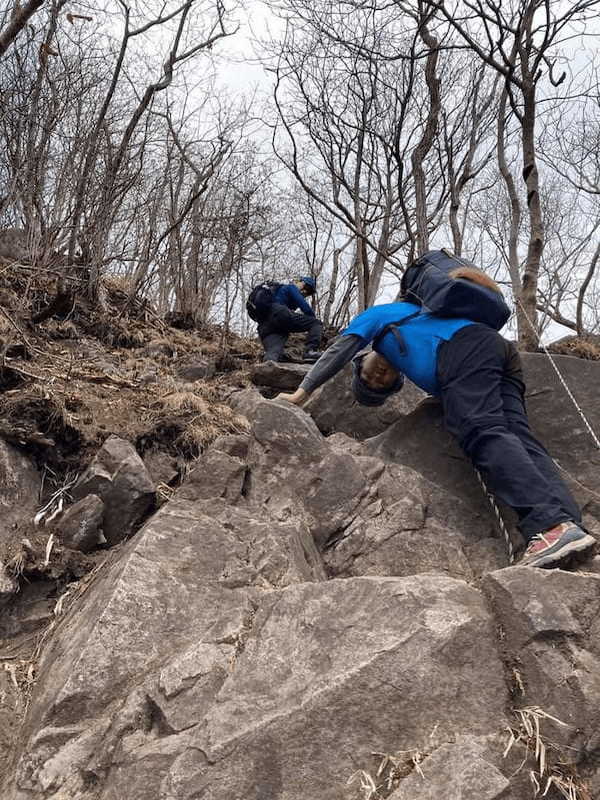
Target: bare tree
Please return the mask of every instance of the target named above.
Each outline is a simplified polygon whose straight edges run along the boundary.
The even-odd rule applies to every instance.
[[[431,11],[436,13],[482,61],[503,77],[507,101],[521,128],[522,175],[526,187],[529,229],[527,254],[518,285],[512,285],[520,312],[519,337],[522,348],[533,350],[537,348],[539,333],[537,310],[538,281],[544,246],[544,222],[540,198],[540,188],[535,129],[538,112],[539,86],[543,77],[554,87],[560,86],[567,74],[555,75],[556,52],[566,28],[573,23],[589,19],[600,4],[597,0],[580,0],[567,4],[554,0],[517,0],[505,4],[487,0],[471,0],[457,3],[444,0],[424,0]]]
[[[26,4],[22,6],[17,2],[12,9],[10,20],[0,31],[0,57],[4,54],[12,43],[27,24],[29,20],[40,8],[43,4],[45,0],[29,0]]]

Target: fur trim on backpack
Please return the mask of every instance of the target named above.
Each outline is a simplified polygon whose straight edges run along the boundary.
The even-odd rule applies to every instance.
[[[460,266],[448,273],[450,277],[457,279],[459,278],[471,281],[479,285],[492,290],[502,295],[502,291],[499,285],[487,274],[475,267]]]

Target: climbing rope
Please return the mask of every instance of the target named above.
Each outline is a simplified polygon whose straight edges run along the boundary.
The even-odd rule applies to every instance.
[[[552,366],[569,397],[573,403],[592,438],[596,447],[600,450],[600,440],[593,429],[591,425],[570,389],[565,379],[556,364],[551,354],[545,344],[541,341],[541,337],[536,328],[519,299],[517,297],[517,302],[527,321],[537,337],[539,344],[551,362]]]
[[[509,563],[513,564],[515,555],[512,541],[507,527],[495,499],[489,490],[480,472],[475,468],[473,468],[486,497],[495,515],[499,527],[504,537],[508,551]]]

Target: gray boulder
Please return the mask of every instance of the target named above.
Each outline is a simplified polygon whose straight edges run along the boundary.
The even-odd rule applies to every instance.
[[[527,390],[526,398],[529,415],[533,430],[557,462],[576,497],[600,521],[600,452],[548,358],[545,354],[522,354]],[[596,435],[600,440],[600,405],[598,401],[598,388],[600,384],[600,362],[584,360],[568,356],[553,356],[553,360],[566,382]]]
[[[260,506],[276,520],[302,519],[312,534],[332,576],[383,575],[401,576],[426,572],[434,572],[461,578],[473,577],[466,550],[480,541],[478,557],[485,560],[484,550],[488,551],[494,569],[507,561],[498,561],[497,537],[493,518],[484,502],[474,506],[452,493],[442,490],[414,469],[384,462],[379,458],[365,455],[368,451],[359,443],[341,434],[324,439],[309,416],[301,409],[287,404],[263,401],[254,405],[252,434],[248,455],[244,494],[249,502]],[[197,474],[210,485],[209,470],[201,469]]]
[[[179,491],[179,495],[194,500],[198,500],[214,498],[224,498],[233,504],[241,497],[247,470],[245,463],[242,459],[212,447],[199,458],[187,481]]]
[[[529,416],[534,432],[563,469],[565,478],[585,511],[600,520],[600,452],[564,389],[546,355],[523,353],[522,358],[527,386],[526,398]],[[369,450],[378,457],[414,468],[427,476],[431,481],[483,511],[486,504],[470,463],[451,436],[444,430],[441,407],[435,400],[428,400],[407,416],[397,421],[387,431],[367,441]],[[597,388],[600,384],[600,363],[563,356],[555,356],[554,361],[563,374],[595,431],[600,431],[600,412],[597,401]]]
[[[44,797],[82,798],[93,774],[97,796],[158,797],[157,777],[162,780],[171,763],[186,749],[187,729],[201,723],[245,647],[262,594],[296,583],[323,579],[319,557],[307,533],[292,525],[274,526],[214,500],[197,504],[179,497],[162,508],[122,552],[120,560],[108,567],[84,596],[44,653],[34,707],[28,721],[28,743],[16,773],[11,798]],[[161,740],[167,749],[147,759],[142,750],[155,750]]]
[[[162,483],[168,486],[173,485],[179,477],[179,471],[176,459],[164,451],[156,450],[152,450],[144,455],[143,461],[155,485]]]
[[[43,657],[33,713],[24,734],[25,745],[6,799],[56,798],[78,800],[94,787],[93,797],[190,800],[195,797],[294,800],[316,797],[333,800],[349,797],[347,783],[358,767],[373,771],[377,761],[372,754],[417,749],[427,753],[459,735],[486,736],[505,727],[503,677],[487,609],[478,592],[461,582],[433,575],[406,579],[367,578],[295,583],[265,591],[256,574],[232,585],[228,565],[240,550],[239,533],[209,519],[194,505],[179,500],[169,512],[162,509],[128,547],[124,565],[117,565],[95,584]],[[170,591],[164,592],[165,576],[171,576]],[[476,646],[477,659],[468,655]],[[278,546],[274,537],[268,549]]]
[[[233,410],[245,416],[251,420],[256,409],[262,402],[264,398],[256,388],[248,388],[242,390],[233,392],[229,397],[227,401]]]
[[[600,744],[600,575],[580,574],[556,570],[549,571],[514,567],[489,574],[483,582],[502,633],[506,667],[513,691],[521,706],[542,709],[546,715],[539,720],[544,740],[553,742],[564,752],[571,752],[574,763],[588,759]]]
[[[248,459],[251,477],[247,495],[250,501],[263,507],[266,513],[281,521],[299,517],[310,529],[318,547],[322,547],[331,535],[348,525],[367,491],[363,477],[352,455],[336,451],[329,447],[311,418],[303,410],[285,403],[264,400],[255,407],[252,422],[252,438]]]
[[[25,455],[0,438],[0,550],[8,548],[18,534],[17,527],[31,522],[38,508],[41,485],[40,476],[32,463]],[[5,564],[0,558],[0,606],[8,602],[18,590],[19,583],[7,569]]]
[[[90,552],[106,542],[102,529],[105,510],[103,501],[97,495],[91,494],[78,501],[68,509],[55,526],[61,541],[67,547],[84,552]]]
[[[283,391],[294,391],[300,384],[303,379],[310,369],[312,365],[308,364],[300,364],[281,362],[266,361],[254,365],[251,370],[250,376],[253,383],[260,387],[267,387],[274,390]]]
[[[597,760],[600,724],[600,575],[512,567],[491,572],[503,559],[502,543],[493,533],[494,523],[468,463],[441,429],[440,410],[428,403],[365,444],[338,432],[325,440],[309,415],[294,406],[263,400],[255,389],[238,396],[252,423],[250,436],[223,436],[199,459],[191,478],[91,581],[46,642],[15,765],[0,793],[7,800],[222,800],[361,800],[361,781],[372,781],[380,796],[400,800],[518,800],[531,795],[530,774],[540,770],[522,719],[538,724],[549,767],[537,778],[543,792],[550,774],[574,775],[591,798],[600,794]],[[594,475],[586,470],[576,476],[591,496]],[[574,430],[579,423],[569,414],[562,423]]]
[[[249,441],[249,436],[242,434],[228,434],[217,437],[211,445],[211,449],[218,450],[246,461],[248,453]]]
[[[338,534],[338,539],[329,543],[323,555],[329,572],[333,576],[384,575],[404,576],[423,573],[437,573],[468,580],[485,572],[480,563],[495,569],[508,564],[504,546],[500,547],[490,514],[478,514],[459,498],[437,487],[415,470],[393,464],[386,465],[378,459],[356,455],[357,466],[362,472],[365,485],[370,487],[368,498],[362,503],[349,526]]]
[[[92,494],[97,496],[104,502],[103,531],[108,543],[113,545],[130,536],[153,508],[155,503],[155,486],[142,460],[131,443],[112,435],[106,441],[72,491],[74,499],[78,500]]]
[[[197,380],[205,379],[213,377],[216,373],[216,366],[214,361],[204,358],[196,358],[183,363],[178,364],[176,371],[179,378],[184,381],[193,382]]]
[[[452,436],[445,431],[441,406],[436,400],[431,399],[420,404],[413,412],[398,420],[384,432],[366,442],[367,450],[373,455],[386,461],[408,466],[427,476],[432,482],[446,491],[460,497],[472,507],[482,513],[487,508],[485,499],[476,478],[470,462],[461,450]]]

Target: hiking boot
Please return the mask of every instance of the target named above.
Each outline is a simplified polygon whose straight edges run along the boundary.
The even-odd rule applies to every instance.
[[[321,351],[309,349],[304,352],[303,361],[313,363],[319,359],[322,354]]]
[[[564,522],[547,531],[536,535],[531,539],[523,556],[517,566],[528,566],[542,568],[553,568],[559,566],[576,553],[582,553],[591,549],[597,541],[574,522]]]

